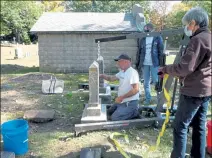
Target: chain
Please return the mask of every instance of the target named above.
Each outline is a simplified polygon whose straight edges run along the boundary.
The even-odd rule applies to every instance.
[[[100,42],[99,40],[97,44],[98,50],[98,54],[97,54],[99,58],[100,54]]]

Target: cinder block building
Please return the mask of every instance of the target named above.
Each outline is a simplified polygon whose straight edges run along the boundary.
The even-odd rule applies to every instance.
[[[38,36],[38,41],[39,63],[40,71],[45,72],[66,72],[83,73],[88,72],[88,68],[93,61],[97,59],[98,50],[97,43],[95,43],[95,39],[116,36],[124,35],[138,31],[137,22],[144,24],[146,19],[143,19],[137,8],[136,13],[76,13],[62,13],[58,12],[54,13],[44,13],[38,20],[31,29],[31,33],[36,33]],[[115,66],[114,58],[122,53],[126,53],[132,58],[134,63],[136,54],[138,48],[136,39],[127,39],[118,41],[104,42],[100,43],[100,53],[104,58],[105,68],[105,72],[115,72],[118,70]],[[141,20],[139,22],[139,16]]]

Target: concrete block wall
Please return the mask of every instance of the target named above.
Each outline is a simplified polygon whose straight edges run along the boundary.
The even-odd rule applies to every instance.
[[[71,72],[76,73],[87,73],[90,65],[93,61],[97,59],[98,50],[97,47],[97,43],[95,43],[95,38],[102,38],[114,36],[119,36],[124,34],[93,34],[38,34],[38,47],[39,55],[40,71],[45,72],[58,72],[67,73]],[[124,40],[110,42],[106,42],[100,43],[101,54],[104,58],[105,68],[105,73],[113,73],[118,71],[116,67],[116,63],[113,59],[122,53],[127,53],[132,59],[134,64],[136,56],[137,48],[137,43],[136,39],[128,39]]]

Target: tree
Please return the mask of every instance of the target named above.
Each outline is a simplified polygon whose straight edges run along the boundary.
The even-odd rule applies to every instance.
[[[171,28],[182,27],[182,23],[181,21],[186,12],[192,7],[188,5],[183,3],[178,3],[180,4],[175,4],[173,7],[172,11],[167,15],[166,22],[168,28]]]
[[[18,42],[22,41],[26,43],[30,43],[30,40],[28,35],[29,33],[29,31],[32,26],[36,21],[43,11],[41,6],[33,1],[1,1],[1,35],[5,36],[6,35],[10,35],[15,36],[18,41]]]
[[[191,7],[190,8],[198,6],[201,7],[207,11],[209,18],[209,27],[211,30],[211,17],[212,19],[211,14],[211,1],[192,1],[184,0],[181,2],[187,5]]]
[[[132,8],[134,4],[139,4],[143,7],[144,11],[144,14],[148,14],[148,12],[150,8],[150,2],[148,1],[138,1],[140,0],[134,1],[116,1],[106,0],[102,1],[96,0],[89,0],[85,1],[69,1],[65,3],[66,11],[81,12],[131,12]]]
[[[47,12],[64,12],[65,11],[65,7],[62,5],[64,4],[63,1],[54,1],[46,0],[48,1],[43,1],[41,2],[43,6],[44,11]]]
[[[167,15],[166,22],[165,22],[167,27],[170,28],[177,28],[182,27],[182,19],[186,12],[193,7],[199,6],[206,10],[208,12],[209,16],[209,28],[211,28],[211,1],[184,1],[182,2],[174,5],[172,11]],[[171,47],[178,47],[179,45],[180,39],[182,37],[175,35],[173,38],[169,40],[171,42],[169,43]]]
[[[166,24],[165,25],[165,20],[167,15],[169,2],[165,1],[158,1],[154,3],[150,12],[150,21],[155,25],[156,29],[156,30],[160,30],[164,29],[164,28]]]

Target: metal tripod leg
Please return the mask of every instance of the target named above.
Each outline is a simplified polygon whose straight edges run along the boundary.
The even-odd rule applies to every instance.
[[[172,98],[171,107],[170,111],[172,114],[174,109],[172,108],[174,108],[174,104],[176,93],[177,88],[178,80],[179,79],[175,78],[174,88]]]
[[[181,45],[180,47],[179,54],[178,52],[174,61],[174,64],[177,64],[179,62],[180,58],[184,52],[186,48],[187,42],[188,44],[188,39],[183,36],[181,42],[180,41]],[[163,106],[165,102],[165,97],[163,93],[161,93],[159,97],[161,99],[159,100],[158,101],[157,106],[155,112],[157,113],[163,110]],[[174,78],[171,76],[169,76],[166,82],[164,87],[169,91],[170,88]]]

